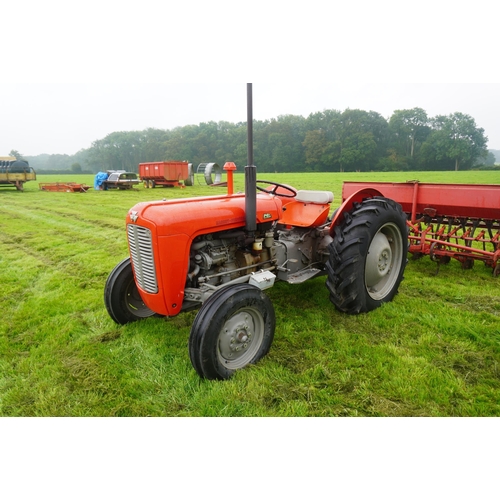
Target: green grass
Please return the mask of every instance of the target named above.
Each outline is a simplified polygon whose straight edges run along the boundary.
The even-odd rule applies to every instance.
[[[103,288],[109,272],[127,253],[124,216],[137,201],[221,193],[226,190],[197,184],[189,188],[99,192],[92,189],[85,193],[54,193],[38,191],[38,182],[85,182],[93,186],[93,176],[39,176],[36,182],[26,183],[24,194],[11,188],[0,188],[0,309],[0,416],[500,416],[500,317],[499,282],[481,262],[465,272],[455,260],[436,273],[436,265],[427,258],[409,262],[397,299],[368,315],[349,316],[338,313],[330,303],[323,277],[294,286],[279,282],[268,292],[277,313],[277,328],[270,354],[257,365],[241,371],[228,382],[201,381],[190,364],[187,346],[195,311],[169,319],[150,319],[119,328],[108,316],[103,303]],[[336,194],[335,206],[339,205],[343,180],[404,181],[416,178],[423,182],[500,183],[500,172],[425,173],[323,174],[264,174],[260,177],[306,189],[329,189]],[[243,175],[236,175],[236,190],[243,190]]]

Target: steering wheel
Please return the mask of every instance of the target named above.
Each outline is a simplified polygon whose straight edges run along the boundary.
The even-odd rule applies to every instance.
[[[256,183],[261,183],[270,185],[274,186],[271,190],[256,185],[257,190],[261,191],[268,194],[275,195],[287,198],[293,198],[297,195],[297,191],[289,186],[274,182],[270,181],[262,180],[256,180]],[[277,194],[278,188],[282,188],[291,193],[292,194],[285,194],[281,193]]]

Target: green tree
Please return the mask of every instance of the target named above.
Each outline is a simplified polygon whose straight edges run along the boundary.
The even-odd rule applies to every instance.
[[[14,157],[18,160],[22,160],[23,159],[23,155],[16,150],[11,150],[9,154],[9,156]]]
[[[291,115],[281,115],[277,119],[273,119],[260,126],[257,136],[260,143],[256,149],[256,164],[264,169],[263,171],[287,171],[291,172],[304,170],[305,156],[302,144],[304,139],[305,129],[305,120],[303,117]]]
[[[495,155],[490,151],[488,151],[488,153],[487,157],[484,162],[484,165],[489,166],[494,166],[496,161]]]
[[[193,145],[198,132],[198,127],[190,125],[188,126],[175,128],[170,134],[164,145],[165,146],[163,160],[191,160],[194,166],[202,162],[199,157],[195,157],[195,149]]]
[[[356,132],[346,137],[343,143],[340,158],[340,163],[342,167],[342,171],[368,171],[375,163],[373,159],[377,146],[372,132]]]
[[[324,110],[326,111],[311,114],[307,119],[306,125],[307,129],[302,143],[304,150],[305,163],[313,170],[320,171],[333,171],[341,168],[339,163],[341,146],[341,112],[334,110]]]
[[[433,126],[434,130],[430,135],[428,139],[438,161],[447,159],[453,162],[454,169],[457,171],[461,168],[470,168],[475,164],[478,159],[487,157],[487,138],[484,134],[484,129],[477,127],[474,119],[468,115],[458,112],[446,116],[440,115],[433,119]]]
[[[319,170],[321,166],[325,163],[325,156],[328,146],[325,130],[311,130],[306,132],[304,140],[302,144],[305,150],[305,163],[310,166],[314,170]]]
[[[379,160],[377,165],[376,170],[381,171],[387,172],[396,171],[406,171],[410,169],[408,164],[407,157],[404,155],[399,154],[397,150],[392,148],[387,151],[388,155],[384,157]]]
[[[399,152],[413,159],[415,155],[417,144],[422,143],[430,132],[429,121],[427,114],[423,109],[419,107],[407,110],[395,110],[389,121],[389,127],[392,134],[393,141]]]
[[[356,109],[352,110],[348,109],[341,114],[337,133],[338,141],[338,147],[337,145],[339,169],[341,172],[346,171],[367,171],[375,168],[381,158],[385,156],[387,151],[390,136],[387,121],[379,114],[372,111],[368,112]]]

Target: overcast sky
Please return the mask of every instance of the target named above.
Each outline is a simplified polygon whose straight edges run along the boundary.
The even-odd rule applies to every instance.
[[[26,156],[42,154],[73,154],[81,149],[90,147],[92,142],[116,131],[142,130],[149,127],[165,129],[208,121],[224,121],[235,122],[246,121],[246,83],[149,84],[1,83],[0,87],[2,98],[2,116],[10,119],[0,121],[0,157],[14,149]],[[500,149],[500,83],[481,84],[477,83],[424,83],[306,84],[290,82],[279,84],[253,84],[254,119],[262,120],[289,114],[307,116],[311,113],[328,109],[344,110],[348,108],[376,111],[386,118],[390,117],[394,110],[421,107],[431,116],[461,112],[472,116],[488,137],[490,149]]]
[[[305,115],[327,109],[372,109],[388,119],[395,109],[423,108],[430,116],[460,112],[471,115],[489,138],[489,149],[500,149],[500,86],[497,27],[495,4],[485,0],[475,0],[474,4],[445,0],[421,0],[418,4],[405,4],[395,0],[311,1],[306,4],[292,0],[286,2],[255,0],[248,4],[222,0],[184,2],[92,0],[77,5],[60,0],[18,0],[2,5],[2,42],[0,46],[0,157],[14,149],[27,156],[42,154],[72,154],[113,132],[155,128],[166,129],[209,121],[246,121],[246,87],[244,81],[254,82],[254,119],[263,120],[286,114]]]

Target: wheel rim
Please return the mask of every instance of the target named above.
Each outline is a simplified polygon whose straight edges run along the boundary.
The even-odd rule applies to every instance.
[[[391,292],[398,278],[402,263],[403,242],[399,228],[394,223],[389,223],[381,227],[371,242],[366,261],[365,272],[365,283],[367,291],[371,298],[375,300],[382,300],[385,296]]]
[[[218,356],[219,360],[227,369],[234,370],[240,369],[250,363],[258,351],[263,339],[265,326],[263,316],[257,309],[248,307],[240,310],[226,321],[223,326],[219,335],[218,346]]]
[[[144,304],[138,290],[134,280],[132,280],[127,287],[126,292],[126,306],[129,311],[135,316],[139,318],[146,318],[154,315],[155,313]]]

